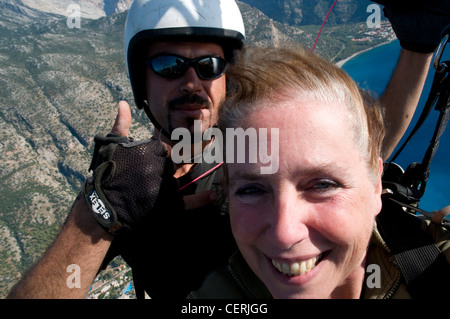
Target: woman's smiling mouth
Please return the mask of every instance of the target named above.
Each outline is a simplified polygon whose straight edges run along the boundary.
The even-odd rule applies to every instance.
[[[273,266],[281,273],[293,277],[302,275],[312,270],[318,263],[321,259],[323,254],[319,254],[318,256],[313,257],[306,260],[297,261],[292,263],[287,263],[284,261],[278,261],[274,259],[271,259]]]

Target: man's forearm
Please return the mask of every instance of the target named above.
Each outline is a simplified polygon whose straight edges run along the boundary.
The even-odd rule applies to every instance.
[[[104,258],[110,246],[113,237],[99,226],[95,220],[91,217],[84,199],[79,197],[75,202],[67,219],[60,233],[50,248],[37,264],[29,270],[9,294],[8,298],[24,298],[28,299],[35,298],[85,298]]]
[[[429,54],[419,53],[402,49],[400,55],[397,65],[384,93],[381,98],[381,102],[385,108],[387,132],[382,151],[383,159],[386,160],[392,153],[406,131],[411,121],[419,101],[429,68],[432,57],[432,53]]]

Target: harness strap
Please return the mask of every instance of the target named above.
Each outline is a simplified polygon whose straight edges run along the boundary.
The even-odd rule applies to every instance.
[[[401,184],[408,186],[414,194],[412,202],[418,202],[424,194],[430,171],[431,162],[438,148],[441,136],[444,132],[450,118],[450,78],[449,74],[450,70],[450,61],[440,62],[443,51],[449,39],[450,26],[444,31],[444,35],[435,58],[434,65],[436,71],[433,80],[432,86],[429,95],[422,112],[415,126],[403,144],[389,161],[388,165],[394,161],[415,134],[420,128],[427,118],[433,106],[440,114],[437,124],[428,148],[421,163],[412,163],[403,177]]]
[[[380,232],[396,261],[402,273],[408,291],[413,298],[428,298],[450,296],[450,276],[447,275],[450,268],[446,259],[431,237],[420,226],[421,220],[417,217],[404,211],[401,205],[389,198],[383,197],[383,209],[377,217],[377,225]]]
[[[442,92],[437,104],[436,107],[440,112],[440,114],[436,128],[431,142],[422,162],[424,171],[423,172],[422,184],[420,189],[423,196],[426,184],[429,175],[431,162],[437,150],[439,145],[440,139],[445,130],[449,120],[450,116],[450,102],[449,98],[450,92],[450,79],[447,77],[444,84],[444,92]]]
[[[412,138],[421,127],[422,125],[428,117],[429,113],[431,112],[432,108],[439,96],[439,91],[441,87],[441,82],[445,75],[444,73],[436,73],[434,78],[430,92],[427,100],[424,106],[421,114],[415,126],[400,148],[397,151],[390,159],[389,163],[393,162],[400,154]]]
[[[435,244],[430,244],[423,246],[419,247],[405,251],[399,253],[394,256],[397,261],[406,281],[407,285],[411,284],[435,262],[439,255],[440,251]]]

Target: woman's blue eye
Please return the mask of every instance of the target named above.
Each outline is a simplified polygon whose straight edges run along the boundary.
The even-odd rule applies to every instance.
[[[321,180],[317,182],[312,186],[311,185],[310,189],[320,191],[327,191],[335,189],[341,186],[336,182],[329,180]]]
[[[253,186],[243,186],[236,191],[236,195],[246,196],[257,195],[261,194],[263,192],[260,188]]]

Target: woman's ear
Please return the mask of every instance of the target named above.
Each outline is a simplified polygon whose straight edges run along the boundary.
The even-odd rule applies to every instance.
[[[376,196],[377,200],[377,208],[375,213],[375,217],[381,211],[382,205],[381,196],[383,188],[382,183],[382,179],[383,171],[384,167],[382,158],[381,157],[378,159],[379,169],[379,173],[374,186],[375,193],[374,195]]]

